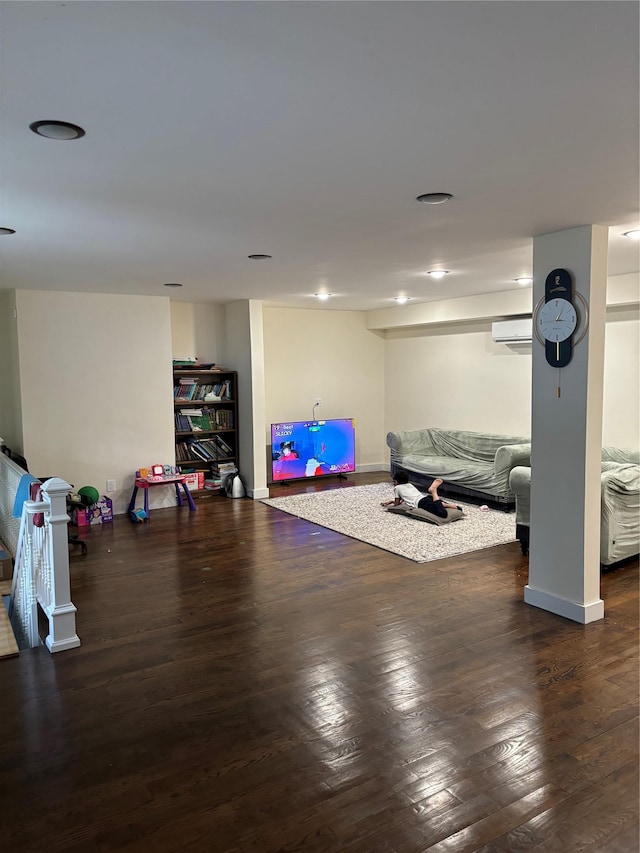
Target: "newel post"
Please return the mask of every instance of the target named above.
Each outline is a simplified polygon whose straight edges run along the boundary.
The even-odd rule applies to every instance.
[[[42,486],[42,491],[50,505],[50,513],[49,520],[51,536],[50,558],[51,562],[51,599],[44,608],[49,622],[49,633],[45,640],[46,646],[52,653],[80,646],[80,640],[76,633],[75,607],[71,601],[68,538],[68,527],[69,517],[66,510],[66,499],[72,488],[66,481],[55,477],[46,481]]]

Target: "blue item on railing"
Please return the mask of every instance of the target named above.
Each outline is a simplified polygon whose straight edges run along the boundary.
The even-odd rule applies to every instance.
[[[30,474],[26,473],[21,477],[15,496],[13,510],[13,517],[21,517],[24,501],[30,499],[30,486],[32,482],[37,482],[37,478]]]

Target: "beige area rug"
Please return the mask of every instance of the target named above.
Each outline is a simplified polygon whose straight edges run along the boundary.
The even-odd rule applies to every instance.
[[[464,508],[465,516],[459,520],[440,526],[390,513],[380,506],[381,501],[393,498],[392,487],[387,482],[373,485],[340,488],[324,491],[262,500],[266,505],[420,563],[437,560],[510,542],[515,540],[515,514],[497,510],[483,511],[477,506],[450,499]]]

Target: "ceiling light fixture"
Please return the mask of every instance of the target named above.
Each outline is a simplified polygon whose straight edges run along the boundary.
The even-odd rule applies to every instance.
[[[165,283],[163,286],[171,288],[178,288],[184,286],[180,283]]]
[[[4,227],[0,227],[0,235],[9,235],[14,234],[16,233],[14,229]]]
[[[406,296],[397,296],[393,299],[399,304],[404,304],[409,301],[410,297]]]
[[[328,299],[332,296],[332,293],[328,293],[322,292],[324,293],[318,293],[314,294],[317,299],[324,301]]]
[[[77,125],[67,122],[51,120],[44,120],[31,123],[29,127],[33,132],[45,138],[57,140],[74,140],[85,136],[85,130]]]
[[[258,260],[272,259],[272,256],[267,254],[251,254],[247,256],[249,259]]]
[[[435,192],[433,193],[420,194],[416,199],[418,202],[431,205],[436,205],[441,204],[451,199],[453,197],[450,193]]]
[[[447,275],[449,271],[447,270],[432,270],[427,272],[427,276],[428,275],[435,279],[440,279]]]
[[[624,236],[628,237],[628,238],[636,240],[640,240],[640,230],[631,230],[627,232],[624,232]]]
[[[533,278],[531,277],[519,277],[521,278],[516,278],[515,280],[519,285],[524,286],[531,284],[533,282]]]

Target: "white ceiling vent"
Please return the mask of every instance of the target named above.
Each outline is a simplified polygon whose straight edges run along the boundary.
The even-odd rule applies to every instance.
[[[532,342],[532,320],[530,316],[526,318],[492,322],[492,338],[494,342],[506,344],[528,344]]]

